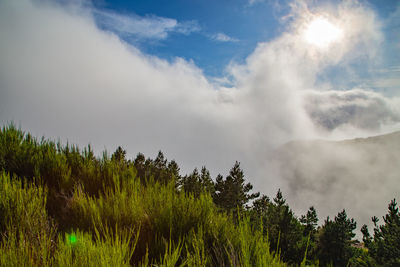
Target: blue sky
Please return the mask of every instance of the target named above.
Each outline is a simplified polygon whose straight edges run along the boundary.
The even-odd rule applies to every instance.
[[[169,60],[179,57],[193,61],[208,77],[224,75],[225,68],[231,61],[241,63],[254,51],[258,43],[267,42],[279,35],[286,29],[287,21],[281,18],[290,13],[290,5],[293,1],[259,0],[220,0],[216,1],[210,0],[195,0],[191,1],[179,0],[167,1],[161,0],[113,1],[101,0],[92,2],[94,8],[106,12],[112,12],[116,15],[126,16],[135,19],[146,19],[151,20],[156,17],[176,20],[180,24],[191,24],[192,31],[184,33],[171,30],[164,38],[153,37],[143,38],[137,34],[120,32],[112,27],[104,25],[103,16],[96,16],[98,25],[116,33],[123,39],[135,46],[145,53]],[[388,67],[399,64],[398,48],[393,48],[399,40],[400,25],[399,18],[392,18],[394,12],[399,6],[399,1],[393,0],[371,0],[362,2],[372,8],[382,20],[386,20],[384,25],[385,41],[383,54],[384,62],[380,67]],[[360,79],[371,75],[371,70],[366,74],[362,64],[356,68],[359,72]],[[337,4],[341,1],[307,1],[329,6]],[[333,70],[329,77],[333,78],[338,75],[342,75],[339,70]],[[391,21],[387,21],[390,17]]]
[[[122,38],[140,48],[143,52],[170,60],[175,57],[182,57],[188,60],[193,60],[208,76],[217,76],[222,75],[225,66],[232,60],[241,62],[251,53],[259,42],[267,41],[279,34],[279,30],[282,26],[279,22],[280,11],[278,7],[271,7],[271,4],[259,3],[251,5],[246,1],[230,1],[226,0],[216,1],[204,1],[197,0],[193,1],[115,1],[93,2],[94,6],[102,10],[115,12],[127,16],[134,15],[150,19],[155,16],[174,19],[181,23],[192,22],[197,29],[185,35],[171,31],[166,38],[161,40],[153,39],[136,39],[137,36],[120,34]],[[102,26],[101,17],[96,21]],[[218,39],[218,35],[227,37]]]

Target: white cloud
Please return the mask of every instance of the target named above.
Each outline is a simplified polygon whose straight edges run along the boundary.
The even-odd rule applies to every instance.
[[[92,9],[92,11],[95,16],[97,23],[108,30],[112,31],[124,36],[128,36],[140,39],[166,39],[169,33],[174,32],[180,33],[186,35],[200,30],[198,23],[194,21],[179,22],[175,19],[155,16],[147,16],[143,17],[133,14],[127,15],[123,15],[110,11],[96,9]]]
[[[282,182],[266,160],[278,146],[293,139],[321,137],[329,131],[320,132],[314,122],[332,119],[331,111],[343,114],[339,119],[362,132],[371,125],[379,132],[380,126],[373,123],[375,119],[388,118],[396,122],[398,113],[382,95],[360,91],[348,92],[352,97],[336,92],[321,92],[316,86],[317,76],[330,66],[337,65],[348,67],[352,60],[363,58],[367,61],[378,57],[381,38],[379,22],[372,10],[353,1],[345,1],[330,16],[344,28],[346,39],[325,51],[310,47],[302,38],[302,27],[309,16],[322,10],[312,10],[293,16],[292,22],[294,26],[271,42],[260,43],[243,65],[230,64],[228,80],[221,77],[220,81],[229,81],[232,88],[221,87],[209,81],[193,63],[179,58],[171,62],[143,54],[138,49],[123,42],[115,35],[98,28],[92,16],[85,13],[44,4],[38,5],[26,0],[0,2],[0,108],[0,119],[2,123],[13,120],[28,131],[81,144],[91,143],[99,151],[105,147],[112,151],[120,144],[133,154],[140,151],[151,157],[161,148],[168,158],[174,158],[181,164],[184,172],[203,165],[209,167],[215,176],[218,172],[226,173],[236,159],[241,161],[246,174],[257,190],[270,195],[275,193]],[[110,17],[112,27],[121,24],[120,31],[146,38],[165,38],[171,31],[189,33],[192,28],[180,26],[179,21],[163,18],[127,18],[114,15]],[[364,108],[369,115],[354,116],[345,112],[351,105]],[[371,200],[387,202],[386,195]],[[340,132],[342,123],[335,125],[335,130]],[[383,119],[378,123],[390,121]]]
[[[212,35],[211,39],[221,42],[236,42],[239,40],[235,38],[233,38],[223,33],[219,33]]]

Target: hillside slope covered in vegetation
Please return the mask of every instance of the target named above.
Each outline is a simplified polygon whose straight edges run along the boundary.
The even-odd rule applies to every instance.
[[[280,190],[272,200],[266,196],[251,192],[253,186],[246,182],[241,166],[237,161],[227,176],[219,175],[213,180],[205,167],[184,176],[180,174],[178,164],[174,161],[167,161],[161,151],[154,161],[139,153],[133,161],[126,158],[126,152],[120,146],[111,156],[104,152],[102,157],[96,157],[90,146],[81,149],[73,145],[65,145],[44,139],[39,140],[12,125],[2,127],[0,134],[0,266],[273,266],[302,265],[367,266],[380,265],[395,266],[400,263],[400,215],[395,201],[390,202],[389,211],[380,227],[377,223],[372,237],[367,228],[363,226],[364,246],[353,240],[356,222],[348,217],[343,209],[333,220],[328,217],[320,227],[316,211],[312,206],[304,216],[296,217],[286,202]]]

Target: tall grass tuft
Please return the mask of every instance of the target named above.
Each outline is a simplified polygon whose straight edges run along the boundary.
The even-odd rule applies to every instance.
[[[31,183],[27,182],[23,185],[22,181],[15,178],[11,180],[10,175],[3,173],[0,176],[0,232],[1,236],[0,255],[0,264],[5,265],[24,266],[28,264],[36,266],[44,266],[52,263],[52,257],[56,247],[55,235],[56,231],[54,224],[49,220],[46,210],[46,190],[41,187],[37,187]]]
[[[113,234],[109,233],[101,237],[98,234],[94,240],[91,234],[79,231],[74,231],[59,237],[58,249],[54,257],[54,265],[59,266],[130,266],[130,259],[134,249],[130,245],[130,240],[129,236],[121,236],[118,234]]]

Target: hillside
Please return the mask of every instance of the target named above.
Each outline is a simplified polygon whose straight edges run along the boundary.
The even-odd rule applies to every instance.
[[[379,228],[373,229],[373,236],[363,226],[363,245],[354,239],[357,222],[342,209],[333,219],[327,219],[318,225],[320,211],[323,215],[328,210],[317,210],[312,207],[303,215],[294,213],[285,198],[291,195],[278,190],[274,198],[252,192],[253,186],[247,181],[238,161],[226,176],[219,175],[213,180],[205,167],[182,176],[175,160],[168,161],[160,151],[155,159],[147,158],[140,153],[133,159],[127,159],[125,150],[120,146],[110,155],[105,151],[100,158],[95,156],[90,145],[81,149],[75,145],[57,143],[43,138],[39,140],[10,124],[0,130],[0,266],[336,266],[396,266],[400,261],[400,214],[396,200],[391,200],[384,224]],[[280,154],[285,160],[294,155],[291,151],[305,145],[303,152],[318,151],[309,144],[291,144]],[[328,142],[330,151],[348,149],[349,145],[343,143],[343,148]],[[322,142],[320,148],[323,153],[328,145]],[[383,141],[367,142],[373,144],[387,143],[385,137]],[[313,206],[322,204],[314,200]],[[341,178],[347,175],[342,169]],[[369,216],[376,215],[369,209]],[[341,210],[340,204],[334,203]]]
[[[384,135],[340,141],[325,141],[321,140],[311,141],[296,141],[290,142],[280,148],[275,154],[274,161],[279,166],[280,174],[286,186],[283,191],[287,193],[289,202],[297,212],[314,203],[322,218],[334,213],[341,207],[346,208],[351,216],[356,218],[360,226],[364,223],[371,224],[371,214],[383,215],[382,212],[388,201],[394,197],[400,198],[400,131]]]

